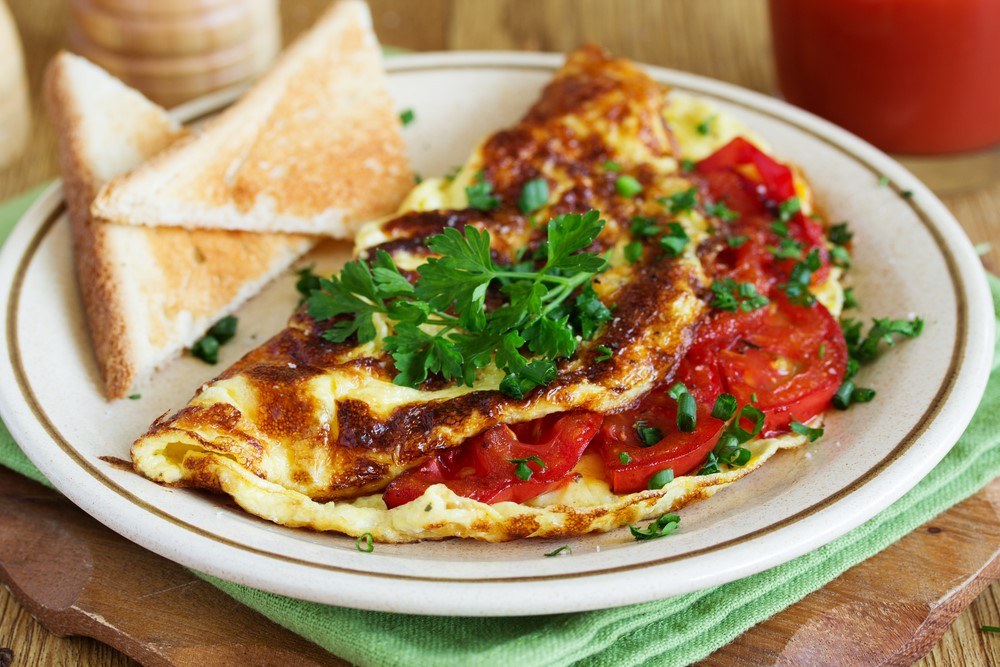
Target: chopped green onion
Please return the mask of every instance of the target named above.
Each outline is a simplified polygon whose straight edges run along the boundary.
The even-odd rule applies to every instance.
[[[618,457],[620,462],[624,465],[628,465],[632,461],[632,457],[628,453],[623,451],[619,453]]]
[[[605,345],[599,345],[594,349],[600,354],[594,360],[598,362],[605,361],[612,358],[613,352],[611,348]]]
[[[674,479],[674,473],[672,468],[668,468],[659,471],[650,478],[648,482],[648,488],[651,490],[660,490]]]
[[[786,223],[791,220],[794,216],[800,212],[801,208],[801,202],[797,196],[793,196],[779,205],[779,220]]]
[[[191,354],[205,362],[213,365],[218,363],[218,354],[220,346],[218,339],[211,335],[207,334],[194,343],[190,349]]]
[[[523,214],[530,214],[542,208],[547,204],[549,196],[549,187],[547,181],[543,178],[537,178],[527,182],[523,187],[518,202],[519,208]]]
[[[847,288],[844,290],[843,307],[844,309],[857,308],[858,306],[854,292],[854,288]]]
[[[663,439],[663,435],[661,430],[655,427],[649,426],[645,420],[639,420],[634,423],[633,427],[642,447],[649,447],[655,445]]]
[[[700,123],[696,126],[696,130],[700,135],[705,136],[709,135],[711,129],[716,117],[717,116],[713,115],[707,118]]]
[[[623,197],[631,198],[636,196],[642,192],[643,188],[640,182],[633,176],[625,174],[618,177],[615,184],[616,192]]]
[[[545,469],[546,465],[540,457],[534,455],[529,457],[514,459],[506,459],[510,463],[515,464],[515,475],[520,479],[524,481],[530,480],[534,472],[527,463],[532,462],[539,466],[541,470]]]
[[[640,529],[630,523],[629,528],[632,535],[637,541],[653,539],[663,537],[672,533],[679,527],[680,517],[675,514],[665,514],[652,522],[644,529]]]
[[[696,473],[700,476],[719,473],[721,471],[718,464],[718,459],[714,452],[709,453],[704,466]]]
[[[814,442],[824,434],[824,430],[822,427],[816,428],[812,428],[802,423],[793,420],[790,426],[791,430],[796,433],[805,436],[809,442]]]
[[[237,317],[231,315],[221,319],[208,330],[208,334],[216,339],[219,344],[224,344],[234,337],[237,329],[238,321]]]
[[[356,541],[356,546],[357,550],[366,553],[372,553],[374,550],[374,540],[373,536],[369,531],[359,536]]]
[[[415,114],[412,108],[408,108],[400,112],[399,116],[401,124],[405,127],[411,124],[415,119]]]
[[[141,394],[137,393],[135,393],[130,395],[127,397],[131,400],[138,400],[142,398]]]
[[[722,393],[717,398],[714,404],[711,414],[714,418],[727,421],[734,415],[738,407],[737,399],[732,394],[726,393]]]
[[[991,633],[1000,633],[1000,627],[985,625],[980,627],[982,632]]]
[[[567,545],[564,545],[548,553],[543,554],[546,557],[555,557],[565,553],[572,556],[572,551],[571,547]]]
[[[852,393],[851,398],[852,402],[857,403],[867,403],[872,401],[876,395],[876,390],[869,388],[856,387]]]
[[[847,222],[842,222],[833,225],[828,229],[827,236],[831,243],[842,246],[847,245],[853,239],[853,234],[849,229]]]
[[[687,433],[691,433],[696,429],[697,417],[696,409],[697,409],[695,398],[689,393],[685,392],[677,399],[677,426],[679,431]]]
[[[850,407],[852,400],[855,387],[853,380],[845,379],[835,393],[831,400],[834,407],[840,410],[846,410]]]
[[[905,199],[909,199],[913,197],[914,195],[913,191],[909,190],[902,190],[900,193],[901,197]]]

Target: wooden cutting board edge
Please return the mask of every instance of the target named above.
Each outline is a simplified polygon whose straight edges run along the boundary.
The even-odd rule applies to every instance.
[[[59,636],[89,636],[108,644],[146,665],[342,665],[346,663],[229,597],[180,566],[139,547],[101,525],[57,493],[0,468],[0,579],[35,618]],[[931,649],[962,610],[992,581],[1000,577],[1000,483],[999,479],[879,553],[744,634],[703,661],[702,665],[908,665]]]

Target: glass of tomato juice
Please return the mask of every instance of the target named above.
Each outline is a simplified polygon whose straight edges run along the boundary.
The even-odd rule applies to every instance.
[[[779,88],[786,101],[823,116],[898,157],[932,187],[946,191],[981,185],[1000,177],[1000,0],[770,0],[772,36]]]

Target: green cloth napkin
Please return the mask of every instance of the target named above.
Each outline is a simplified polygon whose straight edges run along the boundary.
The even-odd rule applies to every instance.
[[[811,553],[757,575],[711,589],[623,608],[580,613],[518,618],[479,618],[423,617],[363,611],[316,604],[280,596],[200,575],[238,600],[341,657],[359,665],[457,666],[498,664],[529,665],[682,665],[701,659],[755,625],[822,586],[852,566],[872,556],[934,516],[980,489],[1000,473],[1000,371],[995,357],[987,391],[974,420],[953,449],[927,477],[896,503],[851,533]],[[19,449],[0,424],[0,463],[36,480],[47,483]],[[38,191],[0,206],[1,241]],[[996,310],[1000,313],[1000,279],[989,277]]]

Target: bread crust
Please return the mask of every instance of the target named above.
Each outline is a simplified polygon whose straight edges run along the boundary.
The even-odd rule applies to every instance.
[[[351,238],[361,223],[392,212],[414,185],[398,116],[386,89],[380,53],[366,4],[358,0],[340,0],[282,55],[276,64],[242,99],[207,123],[202,131],[174,145],[132,172],[113,179],[101,190],[93,208],[95,216],[125,224],[271,232],[297,232]]]

